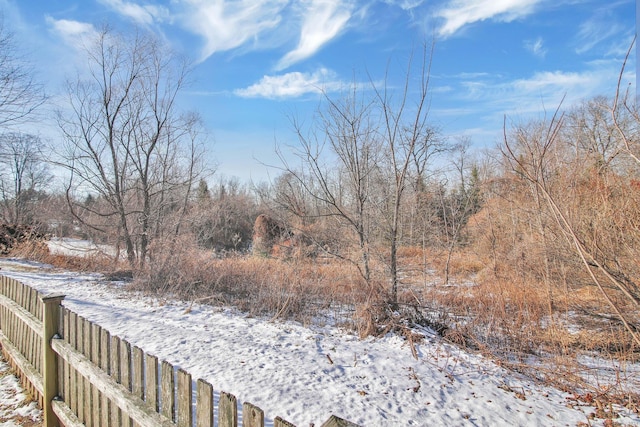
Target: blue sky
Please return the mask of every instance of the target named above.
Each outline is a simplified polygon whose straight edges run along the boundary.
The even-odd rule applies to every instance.
[[[624,56],[635,33],[635,0],[300,0],[58,0],[36,1],[0,0],[6,26],[15,32],[35,66],[36,76],[44,81],[54,100],[66,77],[75,75],[75,68],[83,66],[75,48],[105,22],[124,32],[137,28],[153,32],[194,61],[193,84],[181,99],[184,108],[199,110],[211,135],[209,146],[211,162],[217,161],[219,174],[260,181],[278,172],[266,170],[262,163],[276,163],[274,145],[296,144],[289,120],[295,116],[309,122],[320,101],[320,87],[333,97],[352,82],[382,81],[389,65],[388,83],[392,87],[400,82],[409,55],[423,43],[436,39],[431,74],[431,119],[447,137],[467,136],[476,148],[494,146],[500,139],[504,114],[518,121],[554,110],[564,95],[566,107],[597,95],[613,96]],[[623,81],[635,90],[635,53]],[[57,134],[53,125],[40,131],[55,143]]]

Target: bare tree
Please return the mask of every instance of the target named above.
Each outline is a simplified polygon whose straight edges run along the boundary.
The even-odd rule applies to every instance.
[[[478,212],[482,204],[480,189],[478,166],[474,163],[467,165],[470,142],[468,138],[464,137],[453,148],[454,156],[452,161],[457,177],[457,188],[451,188],[448,192],[446,186],[442,186],[439,195],[441,207],[440,216],[442,220],[443,236],[447,252],[444,275],[444,283],[449,284],[451,261],[455,249],[461,245],[463,232],[471,215]]]
[[[123,243],[130,266],[144,266],[148,254],[150,242],[164,233],[178,233],[195,178],[201,173],[200,122],[198,115],[181,113],[177,104],[177,96],[184,87],[188,73],[188,64],[150,36],[139,34],[129,38],[105,28],[86,48],[88,63],[88,78],[69,81],[67,87],[69,108],[58,113],[58,121],[65,143],[61,164],[70,172],[67,194],[74,215],[82,221],[81,210],[89,211],[93,218],[100,218],[101,222],[83,222],[99,231],[106,232],[115,225],[118,245]],[[90,206],[77,206],[78,192],[94,194],[101,202]],[[183,212],[176,216],[177,222],[170,227],[164,222],[175,211]]]
[[[7,133],[0,135],[0,199],[2,203],[2,218],[4,222],[21,225],[31,223],[33,218],[33,208],[35,199],[49,178],[48,168],[42,156],[43,145],[39,137],[34,135],[17,133]]]
[[[633,125],[633,118],[626,109],[618,110],[614,116],[610,113],[615,107],[612,99],[603,96],[599,96],[592,99],[587,100],[567,114],[567,126],[563,127],[563,138],[569,142],[574,150],[574,155],[582,158],[584,164],[589,167],[593,167],[602,172],[606,169],[610,169],[620,173],[625,173],[634,168],[629,156],[625,155],[626,148],[623,136],[629,132]],[[623,131],[622,136],[619,131]]]
[[[326,107],[319,115],[312,133],[306,134],[299,122],[293,122],[301,147],[299,152],[302,168],[297,171],[283,160],[285,171],[296,179],[302,186],[325,210],[319,210],[317,214],[332,218],[354,235],[359,249],[360,258],[357,264],[363,279],[371,283],[371,241],[375,231],[384,235],[380,240],[389,250],[389,266],[391,285],[390,302],[397,303],[398,283],[398,268],[397,251],[401,235],[401,217],[405,191],[411,181],[424,179],[429,161],[445,147],[436,128],[429,123],[429,80],[432,51],[426,45],[416,74],[411,59],[406,70],[404,84],[400,90],[392,89],[387,75],[382,86],[370,79],[370,93],[353,84],[350,91],[339,101],[325,96]]]
[[[373,174],[379,159],[379,149],[377,133],[377,124],[374,116],[373,103],[364,98],[355,83],[343,99],[335,101],[325,95],[326,109],[319,111],[319,120],[308,134],[300,121],[293,120],[293,125],[301,146],[297,153],[301,161],[301,169],[294,168],[281,156],[287,178],[290,182],[277,197],[288,210],[299,217],[316,220],[320,218],[335,222],[335,228],[344,230],[343,234],[354,234],[359,250],[359,259],[353,259],[343,252],[324,247],[333,255],[349,261],[356,265],[363,279],[371,284],[370,250],[370,233],[372,209],[371,203]],[[298,191],[287,191],[295,188],[312,197],[313,209],[302,208],[301,198]]]
[[[45,102],[46,98],[42,86],[34,80],[31,67],[28,62],[19,51],[14,35],[4,26],[4,21],[0,16],[0,128],[5,128],[22,122]]]
[[[400,234],[400,218],[404,195],[412,177],[416,179],[423,179],[429,162],[435,155],[444,151],[445,145],[436,128],[429,121],[429,83],[434,44],[429,47],[425,43],[418,69],[414,76],[413,55],[408,62],[404,85],[400,91],[392,90],[388,85],[388,77],[381,88],[372,81],[372,85],[382,118],[382,129],[380,134],[383,157],[387,161],[384,167],[390,189],[388,196],[389,200],[385,205],[387,230],[389,242],[390,258],[389,262],[391,285],[391,303],[396,305],[399,285],[397,252]]]

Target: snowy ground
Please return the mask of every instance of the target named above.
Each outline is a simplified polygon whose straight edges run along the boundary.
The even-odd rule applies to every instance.
[[[114,248],[112,246],[104,245],[98,245],[90,241],[70,238],[56,238],[49,239],[48,244],[50,253],[71,256],[82,257],[103,255],[114,256],[115,252]]]
[[[198,305],[177,302],[128,293],[123,284],[107,282],[101,276],[63,272],[27,261],[0,259],[1,273],[30,285],[45,293],[62,293],[67,295],[64,305],[140,348],[213,384],[215,389],[234,393],[240,402],[248,401],[264,409],[268,426],[277,415],[301,427],[320,426],[332,413],[364,426],[553,426],[604,425],[604,420],[589,420],[588,415],[596,411],[593,407],[577,405],[570,395],[534,382],[517,374],[507,371],[479,355],[465,352],[443,342],[425,329],[426,340],[416,345],[417,361],[404,340],[395,336],[363,340],[332,327],[304,327],[295,323],[271,323],[266,319],[250,318],[232,309]],[[640,425],[640,417],[624,408],[617,408],[619,425]]]
[[[0,425],[5,427],[30,426],[41,426],[42,415],[35,402],[31,401],[21,386],[17,378],[11,372],[9,367],[0,355]]]

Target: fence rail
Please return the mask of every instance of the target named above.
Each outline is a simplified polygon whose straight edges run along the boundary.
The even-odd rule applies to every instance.
[[[0,344],[3,354],[18,374],[25,388],[38,402],[43,409],[45,427],[61,426],[114,427],[118,426],[137,427],[193,427],[214,427],[239,427],[238,401],[234,395],[221,391],[215,402],[213,386],[200,378],[195,383],[189,373],[149,354],[62,306],[64,295],[42,295],[32,288],[6,276],[0,276]],[[264,427],[264,411],[246,401],[241,408],[242,427]],[[321,427],[353,427],[357,425],[332,415]],[[294,424],[276,416],[273,427],[288,427]]]

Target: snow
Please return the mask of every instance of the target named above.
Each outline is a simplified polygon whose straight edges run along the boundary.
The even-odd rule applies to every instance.
[[[60,255],[83,257],[103,255],[113,256],[115,254],[115,250],[112,246],[106,245],[99,245],[87,240],[82,240],[71,238],[56,238],[49,239],[47,243],[50,253]]]
[[[30,420],[34,422],[39,422],[42,417],[41,412],[38,408],[36,403],[28,400],[29,398],[22,388],[17,378],[10,373],[9,367],[0,356],[0,425],[8,427],[19,426],[16,421]]]
[[[442,341],[429,330],[420,330],[426,339],[416,345],[417,361],[405,339],[393,335],[377,338],[360,339],[338,328],[329,326],[304,326],[291,322],[275,323],[265,319],[249,317],[233,309],[188,303],[131,293],[123,283],[108,282],[100,275],[65,272],[15,259],[0,260],[1,273],[34,287],[44,293],[62,293],[66,295],[63,304],[75,312],[155,356],[191,373],[194,379],[201,378],[213,384],[215,390],[235,394],[239,402],[251,402],[264,410],[267,426],[278,415],[298,426],[320,425],[333,414],[364,426],[538,426],[542,425],[573,426],[578,424],[603,425],[603,420],[588,420],[595,408],[576,404],[571,395],[506,370],[478,354],[469,353]],[[614,420],[623,425],[640,425],[640,416],[619,406],[620,418]]]

